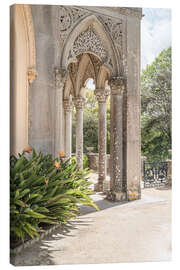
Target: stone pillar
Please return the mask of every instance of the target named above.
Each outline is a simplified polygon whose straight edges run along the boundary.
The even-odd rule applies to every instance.
[[[77,166],[79,169],[83,169],[83,108],[85,100],[83,97],[77,97],[73,99],[74,104],[76,109],[76,156]]]
[[[123,179],[123,166],[125,166],[123,159],[123,94],[125,90],[125,85],[126,79],[123,77],[115,77],[110,80],[111,92],[111,148],[111,160],[110,164],[111,168],[110,183],[110,190],[108,194],[107,198],[116,201],[121,201],[126,200],[126,179]]]
[[[98,117],[99,117],[98,136],[98,148],[99,156],[98,175],[98,183],[95,187],[95,190],[101,192],[99,191],[103,191],[103,183],[105,182],[106,178],[107,171],[106,158],[106,132],[107,128],[106,121],[106,105],[107,97],[109,96],[110,92],[109,90],[105,89],[96,89],[95,92],[94,92],[97,98],[99,107]]]
[[[57,68],[56,67],[54,71],[55,73],[55,83],[56,87],[55,92],[55,107],[56,105],[55,114],[55,123],[54,146],[54,155],[57,156],[57,153],[60,151],[64,152],[63,131],[63,125],[62,121],[63,117],[63,89],[67,75],[67,71],[63,69]]]
[[[65,121],[65,151],[66,159],[67,159],[71,158],[72,148],[72,101],[69,99],[64,99],[64,105]]]

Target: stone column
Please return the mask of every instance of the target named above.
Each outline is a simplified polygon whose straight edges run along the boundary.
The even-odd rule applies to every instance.
[[[106,132],[107,128],[106,121],[106,104],[107,98],[109,95],[110,94],[110,90],[104,89],[96,89],[95,92],[94,92],[97,98],[99,107],[98,117],[99,117],[98,136],[98,150],[99,156],[98,175],[98,183],[95,187],[95,190],[101,192],[99,191],[103,191],[103,183],[105,182],[106,178],[107,170],[106,159]]]
[[[66,159],[67,159],[71,158],[72,148],[72,101],[69,99],[64,99],[64,105],[65,121],[65,151]]]
[[[126,199],[126,179],[123,179],[123,166],[125,166],[124,162],[123,161],[123,94],[125,90],[125,81],[126,81],[124,77],[115,77],[110,80],[111,92],[111,128],[111,163],[110,161],[111,167],[111,168],[110,191],[107,197],[112,200],[117,201],[127,200]]]
[[[63,90],[66,78],[67,78],[67,71],[63,69],[57,68],[56,67],[54,71],[55,73],[55,83],[56,87],[55,92],[55,125],[54,144],[54,155],[57,156],[57,153],[60,151],[64,151],[63,132],[63,125],[62,121],[63,117]]]
[[[73,99],[74,104],[76,109],[76,156],[77,166],[79,169],[83,169],[83,108],[85,100],[83,97],[77,97]]]

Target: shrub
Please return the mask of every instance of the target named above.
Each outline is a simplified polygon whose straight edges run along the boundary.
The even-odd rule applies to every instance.
[[[86,154],[83,154],[83,169],[88,169],[89,165],[89,163],[88,158]],[[73,156],[71,159],[72,164],[74,164],[75,166],[76,162],[76,156]]]
[[[87,170],[77,171],[76,164],[69,164],[69,160],[64,161],[64,157],[60,156],[60,158],[53,160],[51,155],[44,155],[41,153],[36,153],[34,149],[31,155],[24,152],[17,157],[13,156],[10,157],[10,232],[11,242],[15,242],[19,240],[23,241],[29,237],[31,238],[38,237],[40,233],[47,224],[54,224],[65,223],[70,219],[76,217],[79,212],[79,204],[83,204],[91,206],[98,210],[98,208],[89,196],[92,192],[89,187],[90,183],[87,178],[89,171]]]

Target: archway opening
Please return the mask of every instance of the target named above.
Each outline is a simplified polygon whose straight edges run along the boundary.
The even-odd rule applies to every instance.
[[[95,169],[98,173],[99,180],[98,187],[99,191],[103,190],[103,183],[106,179],[107,171],[107,149],[109,153],[109,147],[107,147],[107,140],[109,145],[110,133],[110,105],[108,97],[110,93],[110,88],[107,81],[109,73],[107,68],[98,57],[89,52],[81,54],[76,57],[76,61],[71,62],[68,67],[69,73],[69,82],[65,88],[66,98],[67,100],[67,93],[69,93],[69,101],[72,95],[73,110],[72,111],[72,153],[75,157],[78,168],[81,169],[87,165],[82,161],[87,160],[85,155],[94,154],[96,163]],[[66,120],[65,127],[69,127],[69,123]],[[108,106],[108,116],[106,113]],[[65,135],[65,140],[69,136]],[[107,130],[107,122],[108,124],[108,133]],[[68,119],[67,114],[65,119]],[[108,99],[108,105],[106,104]]]

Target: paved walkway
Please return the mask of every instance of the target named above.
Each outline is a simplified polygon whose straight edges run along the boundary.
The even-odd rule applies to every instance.
[[[102,210],[97,212],[91,208],[87,207],[82,207],[82,215],[70,223],[64,230],[58,229],[52,233],[52,235],[45,238],[32,246],[27,248],[15,257],[14,261],[15,265],[45,265],[68,264],[114,263],[123,262],[167,261],[171,259],[171,190],[142,189],[142,199],[140,200],[127,203],[114,203],[104,200],[104,198],[100,193],[92,196]]]

